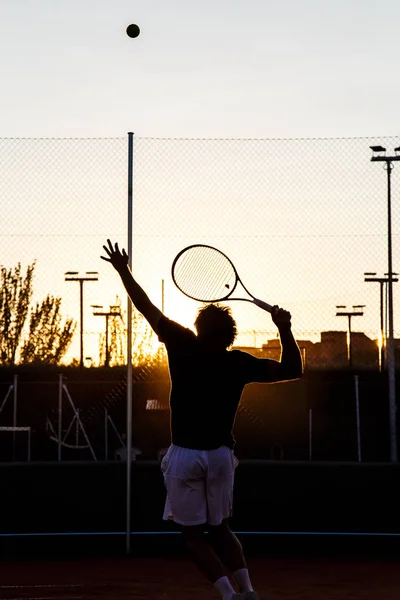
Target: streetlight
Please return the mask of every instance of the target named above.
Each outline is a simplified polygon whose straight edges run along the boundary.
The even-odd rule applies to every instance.
[[[352,356],[352,351],[351,330],[351,321],[352,317],[357,316],[363,316],[363,312],[362,310],[366,305],[353,305],[353,311],[349,312],[350,311],[345,311],[346,307],[345,305],[337,305],[336,308],[339,312],[336,312],[336,316],[346,316],[348,319],[348,341],[347,346],[348,364],[351,369],[353,365]]]
[[[388,277],[376,277],[377,273],[375,272],[364,272],[364,282],[378,282],[380,285],[380,334],[379,357],[379,370],[383,371],[386,365],[384,360],[386,335],[385,321],[384,310],[384,288],[387,289]],[[398,282],[398,279],[392,277],[392,282]],[[393,273],[391,275],[397,275],[399,274]]]
[[[386,166],[387,176],[387,204],[388,226],[388,328],[388,339],[387,352],[389,399],[390,423],[390,438],[391,462],[397,462],[397,448],[396,413],[397,409],[396,405],[395,388],[395,356],[394,339],[393,306],[393,277],[392,254],[392,230],[391,207],[391,172],[393,168],[393,161],[400,161],[400,146],[394,149],[394,155],[386,155],[386,149],[382,146],[370,146],[373,153],[370,161],[379,162],[384,162]]]
[[[65,281],[78,281],[80,285],[80,368],[83,368],[84,363],[83,362],[83,283],[86,281],[98,281],[98,272],[86,272],[86,276],[79,276],[79,273],[74,271],[69,271],[64,274],[65,276]]]
[[[109,336],[109,318],[118,316],[121,317],[120,307],[116,305],[110,306],[110,311],[104,311],[102,305],[91,305],[95,310],[93,313],[94,316],[105,316],[106,320],[106,346],[105,363],[104,367],[109,367],[109,362],[110,358],[108,338]]]
[[[388,284],[386,285],[385,298],[385,319],[386,337],[388,337]],[[393,283],[399,280],[395,279],[395,278],[400,274],[392,272],[392,281]],[[385,277],[387,277],[389,273],[384,273]]]

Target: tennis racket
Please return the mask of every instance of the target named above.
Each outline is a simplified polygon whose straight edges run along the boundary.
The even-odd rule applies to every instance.
[[[271,313],[273,307],[265,302],[254,297],[246,288],[241,280],[235,267],[230,259],[221,251],[208,245],[196,244],[185,248],[177,254],[172,265],[172,279],[177,288],[188,297],[201,302],[216,302],[230,300],[238,300],[251,302],[263,309]],[[249,297],[231,297],[237,288],[239,283]]]

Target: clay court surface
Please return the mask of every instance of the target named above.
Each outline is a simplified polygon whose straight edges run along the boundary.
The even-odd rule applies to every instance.
[[[159,600],[218,600],[219,596],[184,556],[160,558],[139,558],[135,557],[88,559],[73,561],[25,561],[11,562],[3,561],[0,565],[0,600],[88,600],[99,598],[106,600],[144,599]],[[261,600],[277,599],[312,600],[400,600],[400,560],[364,559],[360,560],[329,558],[278,558],[250,557],[248,562],[254,585],[258,589]]]

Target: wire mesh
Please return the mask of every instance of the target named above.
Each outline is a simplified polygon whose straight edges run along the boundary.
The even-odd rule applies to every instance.
[[[370,279],[384,278],[388,271],[388,227],[387,174],[382,163],[371,163],[371,145],[383,144],[390,152],[400,144],[399,136],[329,139],[182,139],[134,138],[133,272],[152,300],[170,317],[192,328],[199,304],[180,293],[171,280],[171,263],[183,247],[198,243],[217,247],[231,259],[246,287],[258,298],[289,310],[306,369],[347,368],[351,343],[355,367],[378,370],[382,312],[387,326],[387,285],[383,290],[383,301],[377,281],[365,282],[367,272]],[[128,142],[123,137],[112,139],[0,139],[0,168],[2,273],[12,275],[20,262],[23,275],[33,264],[32,295],[17,351],[12,360],[1,351],[0,366],[18,366],[23,360],[22,347],[29,334],[29,317],[48,295],[61,299],[59,329],[71,318],[76,325],[70,345],[55,367],[77,366],[82,359],[84,366],[124,366],[126,339],[126,300],[119,276],[100,257],[107,238],[127,248]],[[280,350],[276,329],[269,314],[249,303],[231,303],[238,327],[236,345],[260,356],[279,358]],[[102,410],[118,408],[118,429],[122,432],[126,384],[122,370],[118,377],[110,379],[98,397],[79,390],[73,396],[84,422],[105,423]],[[139,384],[144,378],[155,380],[154,372],[140,370],[141,358],[152,355],[156,369],[163,361],[159,343],[136,313],[133,332],[136,390],[143,390],[143,406],[157,406],[157,396]],[[268,434],[279,455],[281,440],[254,393],[241,404],[240,413],[259,440]],[[392,208],[393,271],[400,271],[399,243],[400,225],[399,199],[400,181],[396,162],[391,176]],[[307,446],[309,401],[305,390],[301,412],[298,416]],[[398,287],[394,282],[394,336],[400,338]],[[163,412],[159,443],[167,443],[168,423]],[[156,424],[156,410],[146,413],[147,421],[134,412],[137,422]],[[109,352],[106,352],[106,324],[109,332]],[[89,394],[94,406],[83,405]]]
[[[372,138],[328,139],[251,139],[247,140],[151,139],[135,139],[135,191],[134,252],[136,273],[156,302],[160,299],[161,279],[165,280],[165,309],[169,315],[190,325],[198,305],[180,295],[171,283],[170,266],[175,255],[184,247],[193,243],[209,244],[222,250],[233,261],[243,282],[252,294],[271,304],[277,304],[291,311],[295,336],[308,347],[309,362],[326,366],[329,359],[314,345],[321,342],[321,333],[335,331],[347,333],[348,320],[336,315],[338,305],[353,313],[353,305],[361,305],[363,315],[351,320],[352,331],[362,333],[357,341],[361,354],[373,353],[376,362],[380,323],[380,301],[378,285],[364,282],[364,272],[374,272],[383,277],[388,270],[387,253],[387,178],[382,165],[370,163],[371,146],[378,142]],[[258,347],[277,336],[268,314],[259,309],[247,304],[233,306],[239,329],[238,346]],[[392,197],[393,270],[399,269],[399,252],[399,182],[398,169],[394,169],[392,177]],[[389,150],[399,144],[398,136],[379,139]],[[400,325],[395,317],[395,336],[400,337]],[[395,298],[395,314],[400,309]]]

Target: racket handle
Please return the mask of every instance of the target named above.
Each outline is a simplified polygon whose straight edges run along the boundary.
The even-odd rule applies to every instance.
[[[271,313],[273,308],[272,306],[267,303],[263,301],[258,299],[254,299],[254,303],[259,307]]]

